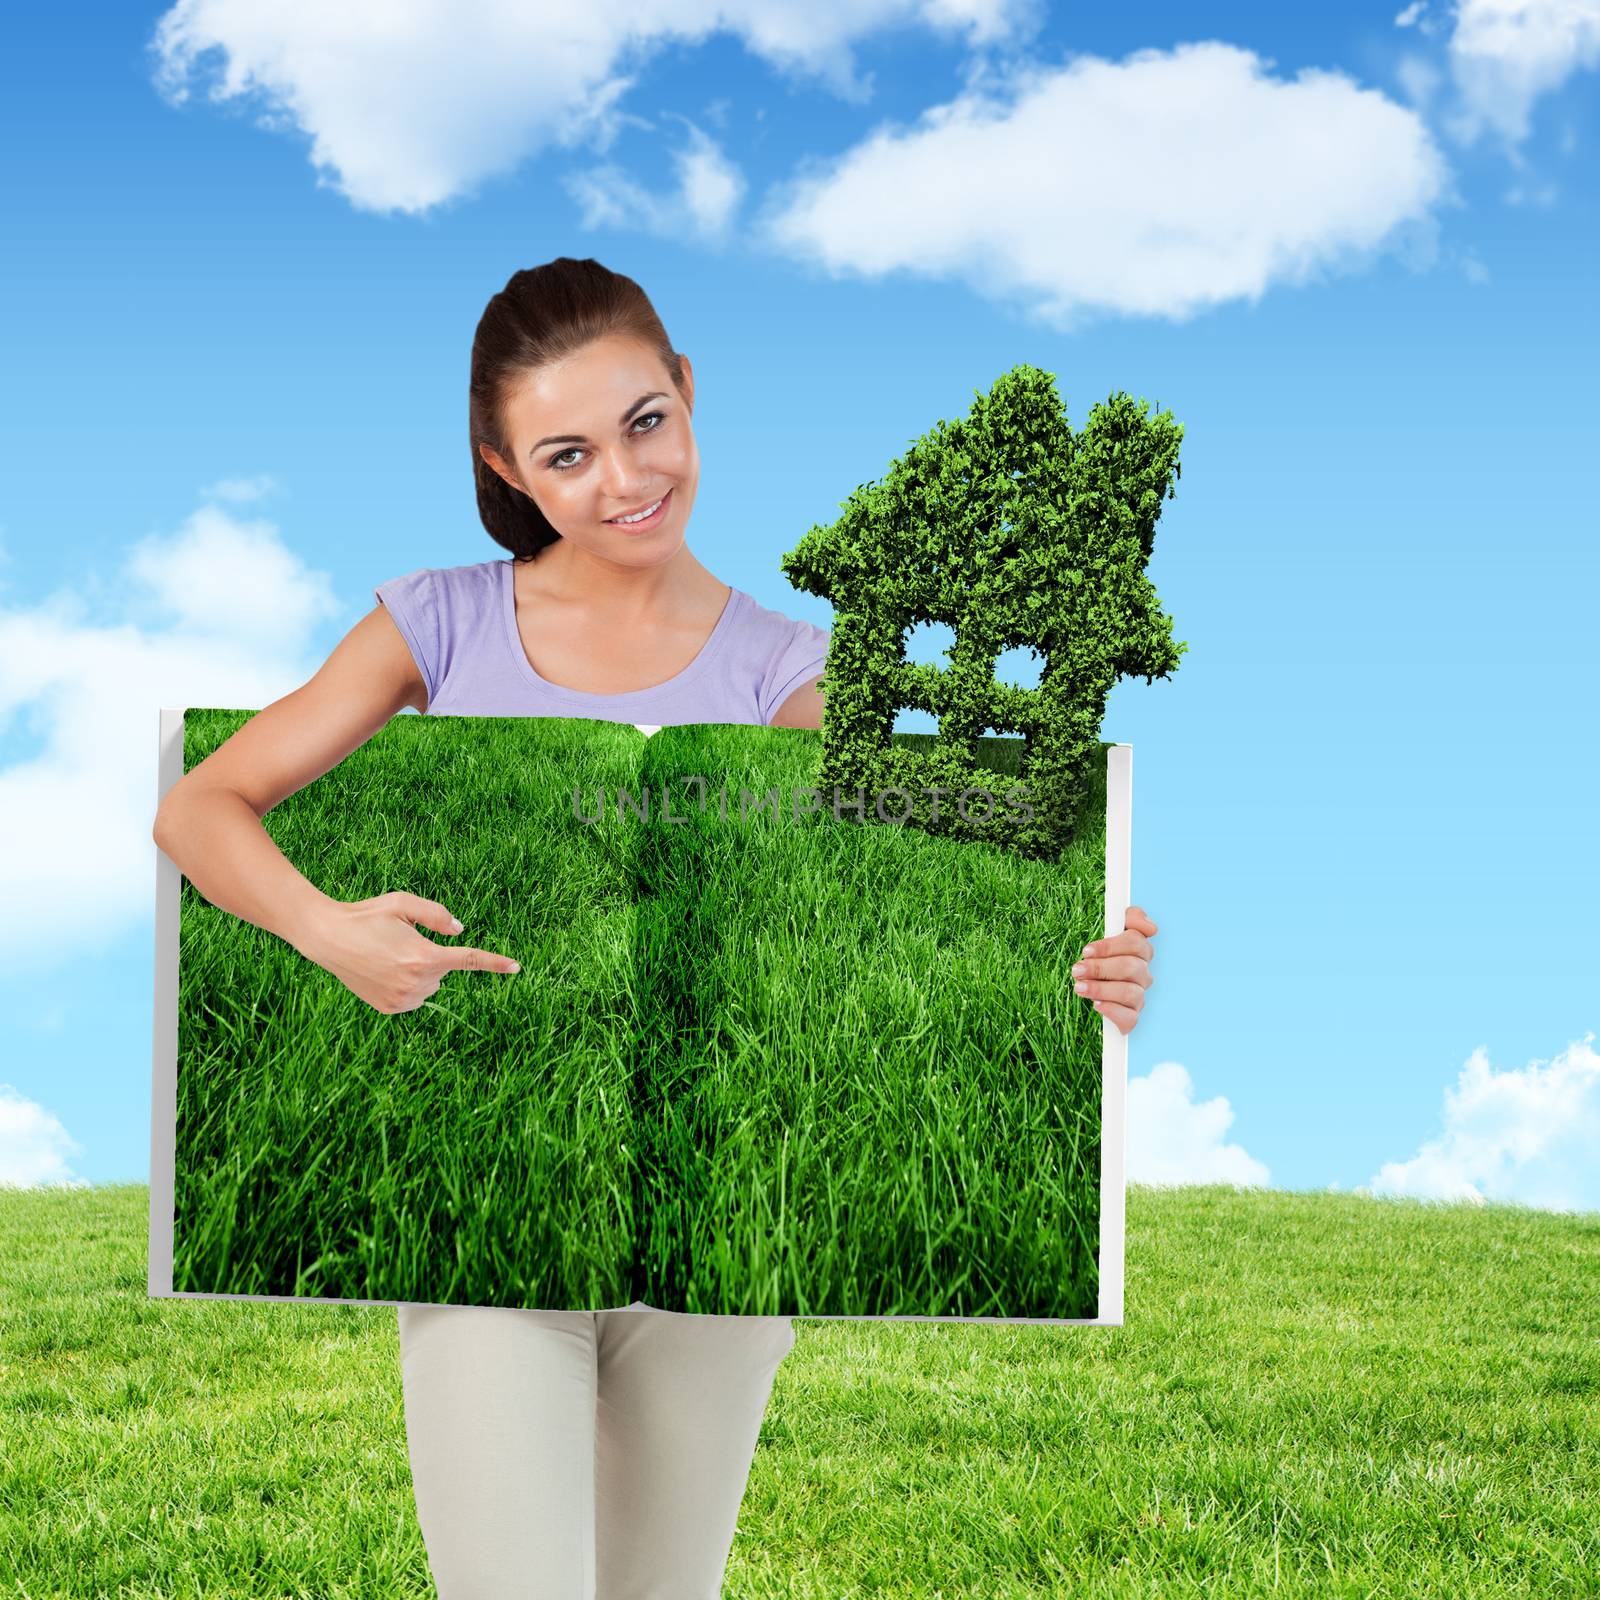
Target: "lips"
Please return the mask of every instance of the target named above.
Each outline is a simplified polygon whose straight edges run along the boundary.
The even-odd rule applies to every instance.
[[[649,516],[634,522],[621,522],[615,518],[605,519],[606,525],[618,527],[626,531],[648,528],[658,523],[668,508],[673,490],[669,489],[655,504],[655,509]]]

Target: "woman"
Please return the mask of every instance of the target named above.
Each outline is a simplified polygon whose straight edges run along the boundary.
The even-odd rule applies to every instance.
[[[446,906],[401,891],[347,904],[320,893],[279,853],[259,818],[336,764],[407,706],[430,714],[583,716],[661,726],[711,720],[819,729],[826,632],[768,609],[717,579],[689,552],[684,534],[698,485],[693,376],[637,284],[591,260],[560,259],[514,275],[483,313],[472,350],[469,417],[480,519],[512,559],[410,573],[377,586],[378,606],[353,627],[307,684],[265,708],[169,791],[156,820],[155,839],[208,901],[276,933],[384,1013],[418,1007],[452,970],[516,971],[508,954],[430,940],[462,931]],[[590,1313],[401,1303],[398,1316],[407,1434],[419,1520],[441,1600],[504,1596],[717,1597],[773,1376],[795,1339],[790,1318],[663,1313],[636,1306]],[[1079,989],[1126,1033],[1143,1005],[1155,925],[1135,906],[1124,933],[1089,946]]]

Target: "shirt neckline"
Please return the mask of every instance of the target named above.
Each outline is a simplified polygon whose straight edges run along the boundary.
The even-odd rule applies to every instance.
[[[699,651],[679,672],[659,683],[632,690],[612,692],[587,691],[556,684],[543,678],[533,666],[524,650],[517,624],[514,584],[514,560],[507,558],[495,563],[501,570],[502,612],[506,640],[515,663],[524,679],[546,693],[583,705],[618,704],[629,705],[678,688],[699,677],[724,646],[742,602],[742,592],[732,585],[719,618]]]

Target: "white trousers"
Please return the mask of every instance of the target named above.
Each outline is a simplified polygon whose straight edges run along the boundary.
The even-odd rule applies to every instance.
[[[407,1438],[417,1512],[439,1600],[717,1600],[762,1419],[778,1366],[795,1342],[793,1322],[784,1317],[683,1314],[651,1310],[638,1303],[627,1309],[581,1312],[401,1303],[397,1308]]]

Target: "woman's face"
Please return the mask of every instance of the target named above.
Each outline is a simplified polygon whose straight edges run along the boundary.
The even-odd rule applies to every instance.
[[[693,382],[688,360],[683,358],[685,395],[680,395],[655,351],[633,338],[613,336],[593,341],[576,353],[527,376],[506,400],[504,420],[514,461],[509,464],[484,445],[482,452],[491,467],[530,495],[553,527],[572,544],[609,562],[638,567],[666,561],[683,545],[687,520],[697,490],[699,462],[691,421]],[[613,519],[663,501],[645,521],[629,526]]]

